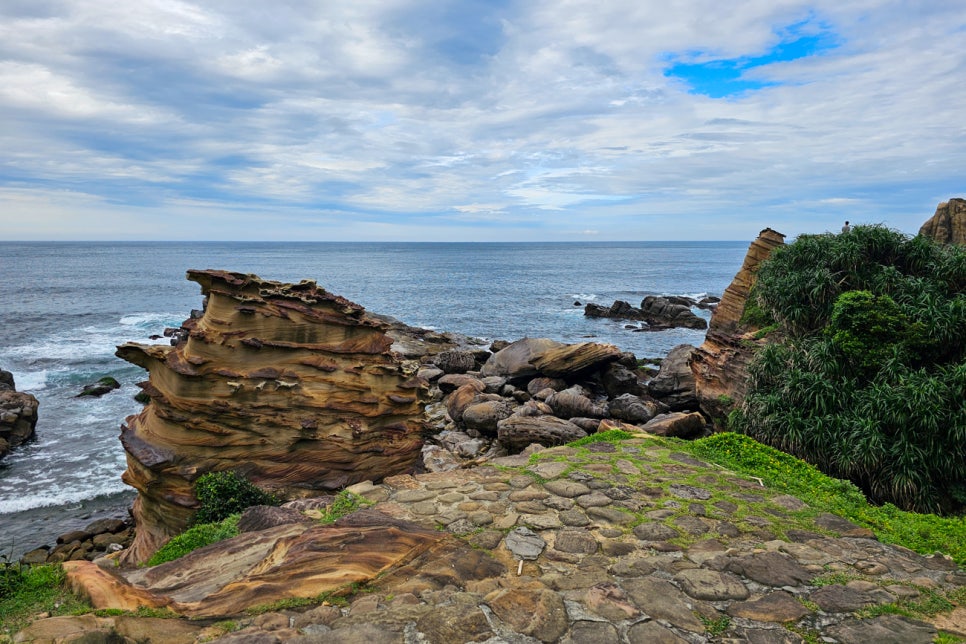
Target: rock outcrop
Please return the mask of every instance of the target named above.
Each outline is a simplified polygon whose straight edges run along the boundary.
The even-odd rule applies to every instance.
[[[257,276],[214,270],[190,270],[187,279],[200,283],[206,302],[204,310],[184,322],[175,346],[127,344],[118,347],[117,355],[148,370],[150,381],[140,384],[151,400],[141,413],[128,418],[120,436],[129,462],[122,479],[140,492],[132,510],[137,524],[136,540],[125,556],[125,563],[141,563],[167,539],[183,531],[197,507],[191,486],[196,478],[209,471],[234,470],[260,486],[286,497],[310,496],[360,481],[404,472],[413,467],[420,455],[424,382],[415,376],[417,364],[403,362],[390,351],[393,341],[386,333],[388,324],[367,315],[363,307],[328,292],[308,280],[295,285],[261,280]]]
[[[934,215],[922,225],[919,231],[920,235],[928,236],[943,244],[955,244],[966,245],[966,199],[960,198],[954,198],[939,204]]]
[[[0,370],[0,458],[6,456],[11,450],[32,439],[35,435],[35,429],[38,417],[37,412],[40,403],[33,395],[16,391],[13,375],[9,371]]]
[[[620,300],[616,301],[608,308],[592,303],[586,304],[584,314],[588,317],[598,317],[641,321],[646,325],[635,330],[655,331],[676,328],[706,329],[708,325],[707,321],[693,313],[692,307],[713,308],[716,303],[714,297],[699,301],[692,298],[674,296],[647,296],[642,300],[640,308],[635,308],[627,302]]]
[[[702,411],[716,421],[725,417],[735,403],[743,398],[747,384],[747,367],[757,346],[753,336],[755,329],[741,323],[742,318],[751,289],[754,284],[759,266],[771,253],[774,249],[784,244],[784,235],[767,227],[751,244],[741,268],[726,290],[711,319],[704,343],[691,354],[690,363],[695,379],[696,394]]]
[[[69,581],[100,608],[133,609],[140,605],[163,605],[182,615],[232,620],[237,632],[201,634],[178,641],[269,642],[563,642],[801,642],[800,632],[840,642],[933,642],[936,626],[900,615],[904,601],[932,601],[962,592],[966,577],[948,557],[922,555],[877,541],[871,530],[807,506],[802,500],[695,458],[664,439],[643,435],[627,441],[554,448],[496,460],[492,465],[446,472],[388,477],[380,484],[359,484],[353,488],[376,504],[329,527],[301,521],[266,527],[198,550],[167,564],[127,572],[82,561],[66,565]],[[63,623],[40,619],[14,641],[39,640]],[[157,632],[175,632],[183,624],[203,628],[204,620],[173,619]],[[77,622],[77,630],[112,628],[110,624]],[[947,625],[957,614],[940,609]],[[962,625],[946,628],[962,635]]]

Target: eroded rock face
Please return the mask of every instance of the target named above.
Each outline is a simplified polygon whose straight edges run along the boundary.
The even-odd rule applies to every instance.
[[[135,564],[148,558],[162,543],[185,528],[196,507],[191,485],[203,472],[235,470],[256,484],[287,497],[305,496],[409,470],[420,456],[424,381],[415,377],[415,364],[402,363],[392,352],[386,323],[368,316],[363,308],[306,281],[294,285],[262,280],[256,276],[215,270],[189,271],[187,278],[200,284],[207,303],[203,313],[184,322],[177,346],[126,344],[118,347],[117,355],[150,371],[150,380],[141,386],[152,399],[140,414],[129,417],[120,437],[129,461],[123,480],[140,492],[133,508],[138,534],[124,561]]]
[[[714,420],[725,417],[733,404],[743,397],[747,387],[747,368],[754,352],[754,341],[750,342],[752,332],[756,330],[742,325],[741,320],[750,291],[754,284],[759,266],[775,248],[784,245],[784,235],[767,227],[750,246],[742,266],[725,292],[712,317],[704,343],[691,354],[690,365],[695,378],[695,390],[701,409]]]
[[[933,217],[926,221],[920,229],[919,234],[931,237],[941,243],[966,245],[966,199],[954,198],[939,204]]]
[[[16,391],[13,375],[9,371],[0,370],[0,458],[4,457],[12,449],[34,438],[39,402],[33,395]]]

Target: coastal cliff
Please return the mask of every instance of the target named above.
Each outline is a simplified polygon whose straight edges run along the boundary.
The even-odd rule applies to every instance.
[[[137,526],[136,540],[124,556],[127,563],[141,563],[165,541],[186,528],[197,506],[191,487],[197,476],[212,471],[234,470],[258,485],[288,498],[310,495],[405,471],[417,461],[422,443],[422,381],[415,377],[415,368],[392,355],[388,325],[367,315],[363,307],[329,293],[309,280],[293,285],[262,280],[255,276],[216,270],[190,270],[186,278],[199,283],[206,300],[204,311],[184,323],[175,346],[128,344],[118,347],[117,355],[148,370],[151,379],[141,386],[151,399],[142,412],[127,419],[121,437],[129,465],[122,479],[139,491],[133,510]]]
[[[747,367],[758,345],[753,338],[755,328],[742,322],[744,311],[760,265],[778,247],[784,244],[784,235],[766,227],[751,244],[740,269],[726,290],[711,319],[705,341],[692,354],[690,363],[695,379],[696,392],[701,409],[716,422],[726,416],[732,404],[742,397],[747,387]]]
[[[966,199],[958,198],[953,198],[948,201],[939,204],[934,215],[922,225],[919,231],[920,235],[928,236],[943,244],[953,244],[966,245]]]

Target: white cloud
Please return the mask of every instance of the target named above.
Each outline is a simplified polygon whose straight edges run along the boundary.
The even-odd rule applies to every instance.
[[[966,97],[961,78],[966,61],[961,39],[966,19],[954,4],[764,0],[727,4],[703,0],[674,5],[626,0],[513,2],[507,5],[368,1],[263,5],[220,1],[150,0],[120,10],[105,0],[64,0],[58,3],[0,7],[0,189],[0,217],[8,219],[10,190],[35,195],[37,208],[63,214],[65,188],[121,207],[109,216],[170,208],[198,215],[238,210],[275,234],[303,239],[330,225],[400,237],[402,229],[436,238],[482,239],[478,226],[494,228],[493,238],[529,236],[534,226],[559,236],[597,230],[599,238],[749,237],[768,224],[791,234],[832,227],[845,209],[869,208],[871,218],[912,232],[939,201],[963,193],[966,133],[960,125]],[[750,73],[775,85],[722,100],[691,94],[685,84],[663,76],[668,59],[699,60],[761,55],[787,36],[792,27],[800,32],[831,32],[838,46],[815,56],[759,67]],[[55,234],[50,219],[40,216],[18,223],[19,234],[36,239]]]

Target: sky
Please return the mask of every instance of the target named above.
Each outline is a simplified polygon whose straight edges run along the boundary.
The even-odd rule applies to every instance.
[[[839,230],[843,221],[884,225],[913,235],[941,201],[966,194],[966,5],[963,0],[453,0],[272,0],[132,0],[0,0],[0,240],[532,241],[751,240],[766,226],[790,236]]]

